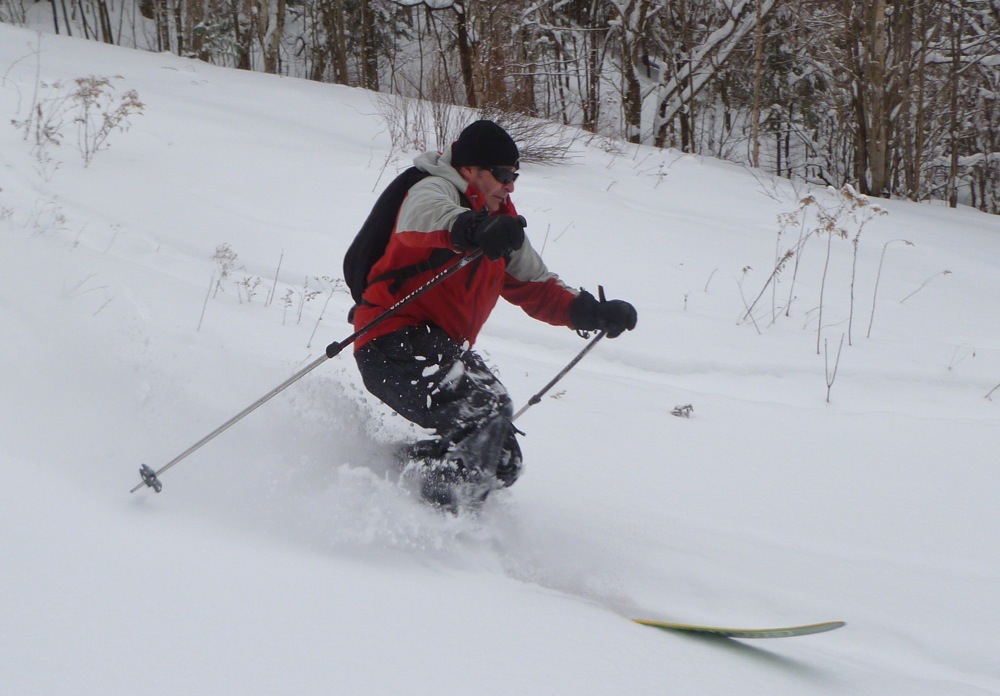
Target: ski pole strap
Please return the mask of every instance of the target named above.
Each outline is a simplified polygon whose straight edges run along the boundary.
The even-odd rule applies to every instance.
[[[582,350],[547,384],[536,394],[530,398],[528,402],[512,417],[511,422],[515,421],[520,416],[532,406],[540,402],[543,396],[586,356],[594,347],[607,333],[602,330],[596,334]]]
[[[481,256],[483,252],[480,248],[467,255],[462,256],[459,260],[442,271],[401,299],[370,322],[343,340],[329,344],[326,349],[326,357],[331,358],[337,355],[356,340],[371,330],[422,294]]]

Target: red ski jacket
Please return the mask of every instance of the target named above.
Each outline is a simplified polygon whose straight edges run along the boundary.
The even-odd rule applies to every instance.
[[[444,330],[456,343],[472,346],[499,297],[519,306],[532,317],[557,326],[571,326],[570,307],[577,294],[546,268],[541,258],[526,239],[523,246],[506,259],[492,261],[483,256],[422,294],[355,341],[355,351],[373,339],[412,325],[434,325]],[[433,252],[442,248],[454,251],[457,259],[460,252],[451,244],[451,228],[456,218],[469,209],[462,206],[459,192],[463,191],[475,210],[482,210],[486,202],[481,193],[467,183],[451,165],[449,154],[425,153],[413,161],[419,168],[432,174],[413,186],[401,206],[394,231],[383,256],[369,272],[369,281],[394,270],[408,267],[427,260]],[[395,288],[390,280],[370,284],[354,314],[354,327],[360,329],[454,262],[414,275]],[[517,215],[509,197],[504,206],[493,214]]]

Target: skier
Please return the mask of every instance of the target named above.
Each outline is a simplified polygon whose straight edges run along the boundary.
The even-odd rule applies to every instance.
[[[512,421],[513,407],[507,391],[471,346],[500,296],[540,321],[581,331],[604,330],[611,339],[636,326],[637,314],[633,305],[621,300],[599,300],[587,291],[570,289],[547,268],[524,234],[525,219],[518,215],[510,198],[519,174],[519,151],[512,137],[497,123],[482,119],[467,126],[446,153],[426,152],[413,160],[417,168],[430,174],[408,189],[385,252],[370,271],[362,300],[352,313],[355,329],[360,329],[440,271],[445,261],[479,249],[483,255],[365,333],[355,344],[355,358],[367,390],[405,418],[435,433],[435,437],[412,444],[401,455],[407,468],[418,472],[422,498],[436,506],[453,512],[482,502],[492,490],[513,485],[521,470],[522,456]]]

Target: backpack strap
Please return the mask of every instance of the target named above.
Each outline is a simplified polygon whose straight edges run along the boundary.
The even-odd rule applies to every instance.
[[[347,321],[353,322],[355,311],[359,305],[373,306],[363,298],[363,294],[368,287],[378,282],[393,281],[389,291],[396,294],[406,281],[420,274],[443,267],[457,255],[455,251],[445,248],[437,248],[427,258],[420,262],[388,271],[370,280],[361,277],[356,273],[352,276],[353,280],[348,283],[356,300],[355,305],[349,310]],[[414,167],[396,179],[404,186],[403,197],[413,184],[430,175]],[[349,250],[345,263],[345,278],[357,264],[350,259],[353,251]],[[472,205],[464,192],[459,191],[460,204],[465,208],[472,209]],[[381,253],[369,260],[366,268],[370,269],[384,252],[386,241],[381,248]],[[370,225],[373,217],[382,207],[377,203],[365,225]],[[473,267],[473,274],[478,265],[479,259]],[[391,238],[392,231],[391,226],[388,233]],[[364,236],[359,233],[358,238]]]
[[[428,258],[418,263],[391,270],[368,281],[368,286],[381,282],[391,280],[390,291],[394,293],[398,292],[404,282],[422,273],[440,268],[456,255],[454,251],[444,248],[440,248],[433,251]]]
[[[427,271],[436,270],[448,263],[456,254],[453,250],[445,248],[437,248],[427,258],[420,262],[388,271],[367,281],[366,288],[378,282],[393,281],[389,288],[392,293],[398,292],[404,283],[408,280]],[[471,210],[472,206],[464,192],[459,192],[460,202],[462,206]]]

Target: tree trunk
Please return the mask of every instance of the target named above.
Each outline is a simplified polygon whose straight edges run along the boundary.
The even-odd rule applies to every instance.
[[[334,0],[333,31],[335,83],[345,85],[349,84],[347,62],[347,53],[344,6],[344,0]]]
[[[264,62],[265,64],[265,71],[272,74],[279,74],[281,71],[281,55],[280,51],[282,38],[284,34],[287,6],[287,0],[277,0],[274,31],[271,33],[269,42],[265,50]]]
[[[887,54],[888,50],[886,32],[886,0],[871,0],[870,10],[861,30],[867,32],[864,43],[868,48],[863,58],[864,83],[858,89],[868,91],[868,119],[866,145],[868,164],[868,190],[873,195],[884,197],[889,194],[889,140],[890,128],[888,108],[889,96],[886,82]]]
[[[158,32],[159,50],[166,52],[171,51],[171,37],[169,15],[168,0],[155,0],[156,27]]]
[[[911,197],[917,200],[923,200],[923,185],[922,181],[923,153],[926,141],[925,124],[926,113],[925,112],[926,74],[928,43],[935,32],[929,21],[929,13],[925,3],[920,2],[920,45],[917,68],[917,100],[915,112],[915,138],[913,158],[913,181],[911,189]]]
[[[642,105],[641,92],[641,86],[635,75],[633,67],[629,61],[628,67],[623,71],[622,102],[625,136],[629,143],[641,143],[641,109]]]
[[[108,9],[106,0],[98,0],[99,25],[101,31],[102,41],[108,44],[114,44],[113,30],[111,25],[110,16]]]
[[[187,45],[182,28],[183,26],[184,4],[182,0],[174,0],[173,7],[173,21],[175,33],[176,49],[176,54],[181,56],[185,55]]]
[[[378,52],[376,22],[377,15],[370,0],[362,0],[359,8],[361,31],[360,37],[361,43],[360,49],[361,59],[361,76],[360,83],[364,88],[375,91],[379,91]]]
[[[617,10],[620,23],[620,36],[622,71],[622,81],[621,92],[625,137],[631,143],[641,143],[641,129],[642,95],[639,74],[640,67],[641,39],[645,32],[651,0],[630,0],[624,7],[612,2],[613,9]]]
[[[868,174],[868,110],[867,99],[869,92],[862,83],[866,70],[861,48],[864,38],[861,15],[856,7],[855,0],[843,0],[844,39],[848,47],[848,65],[851,77],[847,86],[851,97],[851,109],[854,121],[853,157],[853,178],[857,183],[858,190],[863,194],[870,193]]]
[[[759,128],[761,113],[761,92],[763,65],[763,25],[760,2],[757,1],[755,11],[755,39],[754,62],[753,100],[752,109],[752,143],[751,166],[759,169],[759,155],[760,151]]]
[[[252,39],[249,30],[245,30],[241,22],[241,9],[240,5],[243,0],[234,0],[231,4],[231,19],[233,26],[237,64],[236,65],[237,69],[249,70],[251,66],[250,56]]]
[[[603,51],[598,43],[600,35],[596,31],[588,33],[585,40],[586,50],[586,88],[584,129],[597,133],[601,111],[600,88],[601,65],[603,61]]]
[[[204,45],[204,32],[198,30],[205,17],[205,10],[203,0],[195,0],[189,4],[185,19],[185,25],[183,30],[187,37],[187,44],[189,45],[191,55],[202,61],[208,61],[210,57]]]
[[[959,143],[959,120],[958,116],[959,106],[960,76],[962,65],[962,36],[964,25],[964,18],[960,9],[953,6],[949,25],[951,50],[951,73],[949,77],[950,97],[950,151],[948,197],[949,206],[953,208],[957,207],[959,186],[958,177]]]
[[[69,12],[68,12],[65,0],[60,0],[60,4],[62,8],[64,21],[64,25],[66,29],[67,35],[72,37],[72,31]],[[55,0],[53,0],[54,4]],[[58,25],[57,28],[58,31]]]
[[[474,81],[474,64],[473,47],[470,40],[468,22],[467,7],[464,2],[456,2],[454,8],[456,15],[456,35],[458,46],[460,68],[463,80],[467,105],[474,109],[479,107]]]

